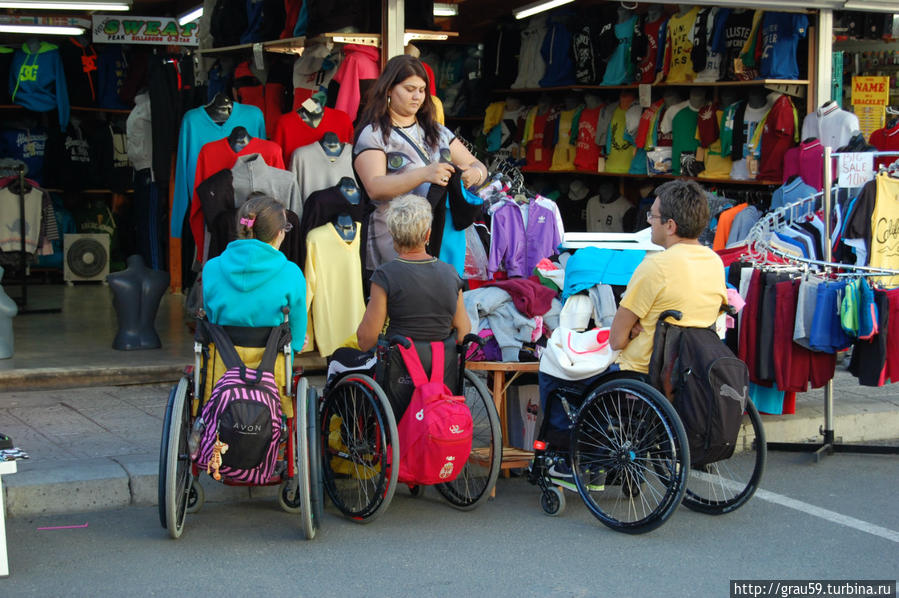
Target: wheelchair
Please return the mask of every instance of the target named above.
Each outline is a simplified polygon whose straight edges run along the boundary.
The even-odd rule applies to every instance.
[[[648,376],[633,372],[618,371],[600,374],[586,381],[563,383],[547,397],[544,417],[535,442],[535,457],[527,479],[541,489],[541,507],[548,516],[560,515],[565,507],[564,489],[577,492],[592,514],[604,524],[617,531],[633,534],[650,532],[665,523],[680,503],[695,511],[716,515],[732,512],[747,502],[755,492],[765,468],[766,450],[764,429],[758,412],[751,400],[747,401],[734,453],[730,458],[695,467],[691,463],[687,436],[679,416],[666,396],[648,383]],[[571,425],[568,432],[551,429],[549,411],[559,403]],[[553,477],[549,472],[560,464],[570,467],[572,483]],[[660,323],[669,317],[680,319],[681,315],[674,311],[662,313]]]
[[[408,339],[398,336],[387,339],[382,336],[379,340],[374,359],[356,369],[339,373],[328,380],[320,401],[318,419],[321,432],[319,447],[322,483],[331,501],[344,516],[357,523],[369,523],[383,513],[390,504],[398,485],[399,455],[396,410],[402,399],[396,396],[400,391],[395,381],[408,377],[395,345],[399,343],[409,346]],[[473,510],[490,496],[498,477],[502,457],[500,423],[493,400],[482,380],[464,367],[465,349],[470,342],[482,342],[476,335],[468,335],[457,349],[459,358],[446,360],[444,381],[455,394],[464,397],[473,419],[472,449],[468,460],[455,480],[435,485],[438,492],[454,507],[461,510]],[[430,349],[427,343],[415,343],[426,371],[430,372]],[[422,496],[423,486],[409,486],[412,496]],[[413,388],[407,384],[407,402]],[[454,338],[447,341],[455,347]]]
[[[205,493],[198,476],[205,469],[192,459],[188,445],[192,428],[216,381],[226,369],[211,339],[207,323],[201,313],[198,319],[194,347],[194,364],[185,368],[184,374],[170,393],[163,422],[158,481],[158,510],[160,523],[175,540],[182,535],[187,514],[198,512],[205,502]],[[282,414],[282,436],[274,475],[260,486],[279,486],[279,505],[287,512],[299,514],[302,532],[307,541],[314,538],[321,518],[323,497],[318,466],[318,444],[310,439],[318,439],[317,395],[304,378],[292,375],[292,353],[286,307],[282,309],[286,318],[279,328],[280,336],[279,357],[275,366],[275,379],[280,391]],[[260,359],[272,328],[221,326],[248,367],[254,367]],[[221,475],[224,485],[244,486],[249,484]]]

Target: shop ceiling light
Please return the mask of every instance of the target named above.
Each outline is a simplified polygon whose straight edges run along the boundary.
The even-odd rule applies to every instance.
[[[200,5],[189,11],[183,14],[178,17],[178,22],[179,26],[183,26],[188,23],[192,22],[198,19],[203,16],[203,5]]]
[[[457,16],[459,13],[459,9],[457,4],[435,2],[433,8],[433,15],[436,16],[446,17]]]
[[[548,0],[529,4],[513,10],[513,13],[516,19],[523,19],[538,13],[558,7],[573,1],[574,0]]]
[[[899,2],[896,0],[847,0],[841,8],[845,10],[864,11],[889,12],[899,12]]]
[[[131,3],[124,0],[107,2],[101,1],[79,1],[67,2],[63,0],[52,1],[32,0],[0,0],[0,8],[22,9],[45,10],[59,10],[63,11],[68,10],[91,11],[127,11],[131,9]]]
[[[790,4],[786,4],[781,0],[696,0],[692,3],[699,5],[708,5],[726,7],[761,8],[775,8],[782,12],[805,12],[811,9],[842,9],[844,0],[809,0],[801,6]],[[897,0],[890,0],[894,2]]]
[[[77,36],[83,34],[86,29],[79,27],[42,25],[0,24],[0,33],[14,33],[31,34],[54,35],[62,35]]]

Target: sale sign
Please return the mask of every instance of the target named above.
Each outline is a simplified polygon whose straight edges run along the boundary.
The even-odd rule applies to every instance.
[[[873,179],[874,172],[873,165],[873,153],[841,153],[838,157],[838,186],[845,188],[857,188],[862,186],[867,182]]]

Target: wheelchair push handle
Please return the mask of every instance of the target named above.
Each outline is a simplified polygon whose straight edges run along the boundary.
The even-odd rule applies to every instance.
[[[479,347],[483,347],[486,343],[486,339],[476,334],[470,333],[462,339],[461,347],[465,347],[467,345],[471,343],[476,343]]]
[[[669,317],[676,321],[682,320],[683,315],[682,311],[677,310],[667,310],[659,314],[658,321],[661,322],[665,321]]]

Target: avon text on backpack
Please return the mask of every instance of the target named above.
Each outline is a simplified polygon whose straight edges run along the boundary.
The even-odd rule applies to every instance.
[[[289,331],[284,325],[272,329],[260,364],[257,370],[246,368],[228,336],[221,327],[204,322],[227,369],[215,384],[210,398],[203,407],[201,417],[205,423],[197,459],[198,466],[204,469],[211,457],[217,438],[228,445],[227,452],[223,453],[220,473],[228,479],[245,483],[260,484],[268,482],[275,474],[279,445],[282,434],[280,396],[273,373],[279,347],[289,340]]]
[[[411,401],[398,426],[400,454],[399,482],[417,485],[429,485],[450,482],[458,476],[468,460],[471,450],[473,427],[472,417],[463,397],[453,395],[443,381],[444,363],[444,343],[432,342],[431,377],[429,381],[413,344],[408,348],[397,346],[415,386]]]

